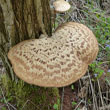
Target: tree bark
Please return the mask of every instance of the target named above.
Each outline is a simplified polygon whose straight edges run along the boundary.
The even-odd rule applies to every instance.
[[[16,77],[14,73],[10,63],[7,56],[9,49],[18,43],[24,40],[28,39],[39,38],[41,34],[45,34],[49,36],[51,36],[52,32],[51,21],[51,12],[49,2],[49,0],[0,0],[0,56],[2,60],[3,64],[6,69],[6,73],[10,76],[11,80],[11,81],[15,81]],[[53,89],[50,89],[50,91],[53,91]],[[55,93],[50,93],[50,94],[54,94]],[[41,87],[41,91],[43,90]],[[59,94],[56,94],[55,96]]]
[[[0,0],[0,56],[2,59],[4,65],[6,69],[6,71],[10,76],[13,80],[14,78],[13,71],[7,57],[7,55],[9,48],[22,41],[27,39],[38,38],[42,34],[46,34],[50,36],[51,36],[52,31],[51,22],[51,13],[49,4],[49,0]]]

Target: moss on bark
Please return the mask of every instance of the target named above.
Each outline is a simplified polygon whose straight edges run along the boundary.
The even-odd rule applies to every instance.
[[[17,83],[14,81],[10,80],[9,76],[5,74],[3,75],[2,75],[1,79],[1,83],[3,90],[5,94],[6,100],[10,103],[14,105],[16,105],[17,110],[49,110],[47,109],[51,110],[53,109],[53,105],[56,104],[57,104],[59,108],[60,106],[58,102],[59,98],[59,92],[57,88],[46,88],[30,85],[25,83],[21,80],[20,79]],[[56,109],[58,110],[60,108]]]

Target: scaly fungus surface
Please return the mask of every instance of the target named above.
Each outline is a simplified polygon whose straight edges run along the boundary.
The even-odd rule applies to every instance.
[[[69,22],[64,24],[58,27],[55,33],[54,32],[51,38],[50,37],[46,37],[39,39],[34,39],[23,41],[11,48],[8,54],[8,57],[12,64],[13,69],[17,76],[26,82],[32,84],[47,87],[59,87],[66,86],[76,81],[82,77],[85,74],[89,64],[96,58],[98,51],[98,43],[94,35],[91,30],[86,27],[85,25],[78,23],[73,22]]]
[[[64,0],[55,0],[57,1],[53,2],[53,6],[54,6],[56,12],[59,13],[65,12],[69,10],[70,8],[71,7],[69,3]]]

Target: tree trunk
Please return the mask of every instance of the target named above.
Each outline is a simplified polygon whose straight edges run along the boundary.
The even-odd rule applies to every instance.
[[[47,34],[50,36],[52,32],[51,23],[51,15],[49,3],[49,0],[0,0],[0,36],[0,55],[2,59],[3,63],[6,68],[7,73],[10,74],[11,78],[13,78],[14,80],[13,72],[11,68],[11,66],[7,58],[7,54],[10,47],[13,46],[18,43],[22,41],[27,39],[38,38],[42,34]]]
[[[51,13],[49,3],[51,1],[47,0],[0,0],[0,56],[2,60],[3,64],[6,69],[6,73],[10,76],[11,80],[15,80],[15,76],[13,70],[9,61],[7,57],[7,54],[9,50],[9,48],[22,41],[27,39],[38,38],[42,34],[46,34],[49,36],[51,36],[52,32],[51,21]]]

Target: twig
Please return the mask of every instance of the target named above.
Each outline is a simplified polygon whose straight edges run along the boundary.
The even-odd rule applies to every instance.
[[[109,101],[110,101],[110,99],[109,99],[105,97],[102,98]]]
[[[105,50],[105,49],[99,42],[99,46]]]
[[[20,109],[23,110],[27,103],[30,102],[32,104],[37,108],[39,107],[36,106],[37,105],[32,102],[33,101],[27,100],[24,104],[22,108]]]
[[[63,88],[62,94],[61,105],[61,110],[63,110],[63,106],[64,96],[64,86]]]
[[[11,104],[9,103],[6,104],[10,105],[14,110],[18,110]]]
[[[76,106],[74,110],[78,110],[77,109],[79,106],[83,101],[82,99],[77,106]]]
[[[99,80],[97,79],[99,91],[100,96],[102,105],[102,107],[104,107],[104,104],[102,96],[101,90],[99,82]],[[103,108],[103,109],[104,109],[105,108]]]
[[[88,74],[90,82],[91,90],[92,90],[93,102],[96,102],[93,104],[94,110],[98,110],[98,108],[96,98],[93,87],[92,82],[90,76],[89,70],[88,69]]]
[[[102,62],[103,64],[106,63],[110,63],[110,61],[106,61]]]
[[[107,109],[105,110],[110,110],[110,105],[105,105],[107,106],[100,107],[99,110],[102,110]],[[103,109],[103,108],[104,108],[104,109]]]

